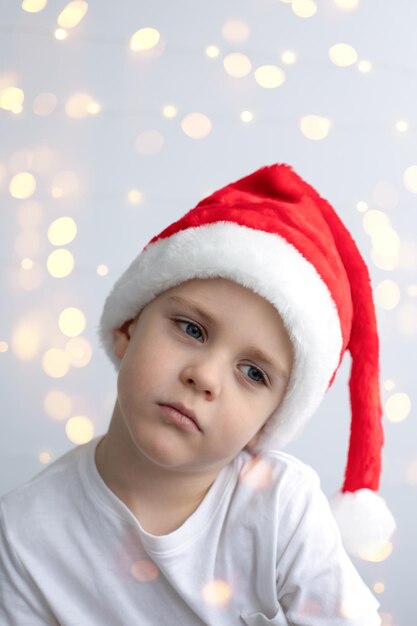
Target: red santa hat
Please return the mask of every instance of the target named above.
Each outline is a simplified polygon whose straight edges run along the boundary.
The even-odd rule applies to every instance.
[[[118,368],[119,362],[113,352],[113,331],[135,316],[153,298],[167,289],[193,278],[223,277],[249,288],[269,301],[279,312],[293,345],[294,363],[285,398],[266,426],[258,443],[259,448],[282,447],[297,435],[318,407],[333,380],[346,350],[350,352],[352,359],[350,380],[351,430],[347,465],[342,490],[332,501],[333,511],[342,533],[346,548],[351,552],[361,552],[387,539],[396,527],[393,517],[378,494],[383,440],[379,383],[379,359],[378,336],[369,273],[353,239],[330,204],[285,163],[265,167],[216,191],[150,241],[115,284],[105,303],[100,330],[102,342],[109,356]]]

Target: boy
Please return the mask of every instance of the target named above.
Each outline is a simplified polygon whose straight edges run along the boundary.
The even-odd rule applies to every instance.
[[[15,625],[209,625],[378,626],[378,604],[360,578],[342,547],[341,536],[313,469],[277,449],[294,436],[315,411],[348,348],[353,358],[351,379],[352,433],[344,487],[333,506],[347,546],[356,549],[391,535],[394,521],[378,494],[382,437],[378,384],[378,341],[368,273],[353,241],[330,206],[287,165],[274,165],[260,170],[216,192],[150,242],[115,285],[105,304],[101,322],[101,341],[119,370],[117,400],[107,434],[64,455],[30,482],[1,500],[0,583],[0,623]],[[349,514],[359,522],[359,535],[346,536]],[[368,512],[373,522],[367,530]]]

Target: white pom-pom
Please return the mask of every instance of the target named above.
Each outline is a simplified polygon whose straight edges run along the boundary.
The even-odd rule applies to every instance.
[[[360,556],[374,551],[390,538],[396,527],[396,523],[383,498],[373,491],[368,489],[361,489],[355,492],[338,493],[330,499],[331,508],[341,533],[344,546],[348,553]]]

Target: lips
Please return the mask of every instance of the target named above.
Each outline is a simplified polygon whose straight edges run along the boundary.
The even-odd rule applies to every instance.
[[[191,420],[195,425],[199,431],[202,431],[195,413],[191,410],[184,406],[183,404],[179,403],[161,403],[160,405],[174,408],[177,411]]]

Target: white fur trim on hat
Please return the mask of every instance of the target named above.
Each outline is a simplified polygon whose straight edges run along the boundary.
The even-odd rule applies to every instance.
[[[159,294],[172,287],[193,278],[223,277],[249,288],[272,303],[280,313],[293,345],[295,360],[286,395],[276,415],[270,419],[259,442],[259,448],[268,441],[268,446],[283,446],[296,435],[319,405],[328,387],[330,380],[338,365],[342,346],[342,338],[337,308],[326,285],[314,267],[292,245],[277,235],[239,225],[233,222],[218,222],[187,229],[153,242],[136,258],[114,286],[105,303],[100,325],[100,337],[109,357],[118,368],[120,364],[113,351],[113,330],[120,327],[128,320],[134,318],[141,309]]]

